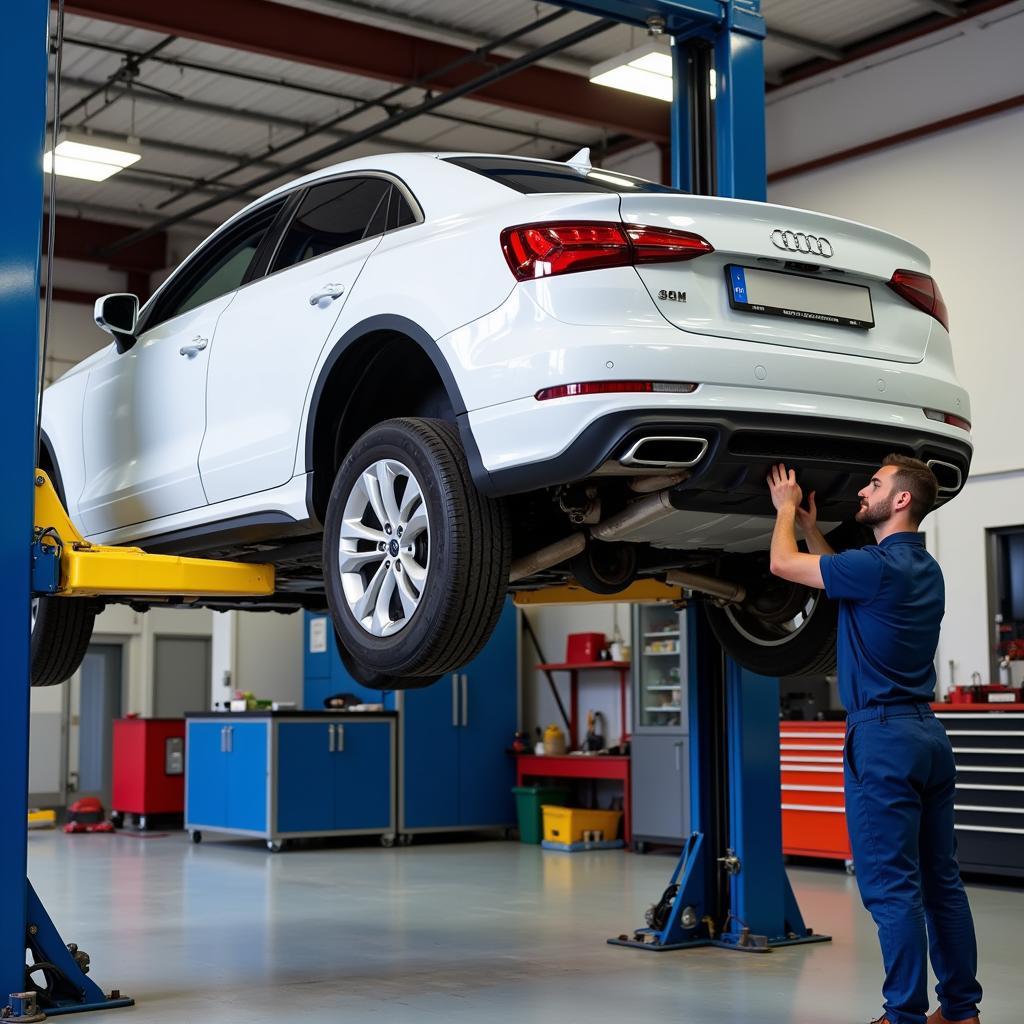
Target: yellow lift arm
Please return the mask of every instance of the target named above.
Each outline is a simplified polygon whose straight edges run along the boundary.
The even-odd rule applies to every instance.
[[[59,583],[51,596],[68,597],[147,597],[151,598],[194,597],[269,596],[275,591],[274,566],[152,554],[137,548],[92,544],[81,535],[70,519],[45,472],[37,470],[35,476],[35,535],[37,543],[55,548],[59,557]]]

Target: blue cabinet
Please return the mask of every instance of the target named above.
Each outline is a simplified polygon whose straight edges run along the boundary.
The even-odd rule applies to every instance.
[[[186,826],[195,838],[207,830],[265,838],[274,849],[290,837],[365,833],[389,836],[396,832],[395,714],[314,714],[268,712],[188,716],[186,752]]]
[[[341,692],[353,693],[398,712],[399,778],[399,833],[510,827],[517,821],[512,790],[516,779],[513,758],[507,753],[519,720],[518,613],[509,601],[487,645],[471,663],[425,688],[392,693],[368,690],[346,673],[336,649],[329,617],[307,614],[304,691],[306,708],[320,707],[326,695]]]

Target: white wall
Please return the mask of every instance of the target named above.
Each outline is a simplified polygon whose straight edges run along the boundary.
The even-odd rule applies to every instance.
[[[949,305],[955,358],[960,379],[971,394],[975,453],[971,479],[962,495],[926,522],[930,548],[945,569],[947,608],[938,655],[941,683],[949,684],[948,660],[955,661],[957,682],[966,682],[975,670],[987,677],[992,629],[987,602],[985,528],[1024,524],[1024,452],[1021,445],[1020,396],[1024,370],[1024,330],[1017,305],[1021,291],[1019,241],[1024,220],[1024,113],[1018,109],[775,183],[769,187],[769,201],[836,214],[893,231],[922,246],[931,255],[933,272]],[[888,51],[860,65],[772,94],[768,111],[770,167],[776,170],[1024,92],[1024,4],[1015,4],[912,45],[902,54]]]
[[[212,673],[211,707],[230,699],[235,690],[247,691],[262,699],[294,702],[298,707],[302,707],[303,655],[303,615],[297,612],[293,614],[245,612],[223,612],[213,614]]]

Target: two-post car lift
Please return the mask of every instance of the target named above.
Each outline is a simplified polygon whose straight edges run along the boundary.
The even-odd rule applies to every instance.
[[[130,1004],[117,993],[105,994],[86,974],[88,957],[64,943],[27,878],[27,817],[31,598],[35,595],[169,598],[273,592],[271,567],[162,557],[88,544],[73,527],[45,476],[34,469],[34,427],[37,400],[42,177],[48,62],[48,0],[27,0],[6,9],[0,68],[0,89],[15,100],[7,110],[7,145],[1,171],[6,220],[0,238],[0,322],[5,370],[0,422],[6,457],[0,460],[0,642],[5,668],[0,680],[0,758],[0,1019],[43,1020],[26,976],[26,966],[45,962],[47,1015]],[[778,791],[777,682],[752,677],[727,661],[710,633],[691,615],[690,715],[693,834],[652,927],[618,940],[656,950],[716,942],[747,950],[816,939],[802,922],[782,865]],[[553,0],[565,6],[657,30],[672,37],[675,88],[672,117],[673,183],[695,192],[756,199],[765,198],[764,106],[762,42],[765,33],[759,0]],[[710,69],[716,73],[717,98],[710,97]]]

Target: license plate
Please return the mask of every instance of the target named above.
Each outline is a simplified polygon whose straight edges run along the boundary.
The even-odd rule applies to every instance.
[[[729,264],[726,269],[731,307],[738,310],[818,323],[828,326],[871,328],[875,325],[869,287],[775,271]]]

